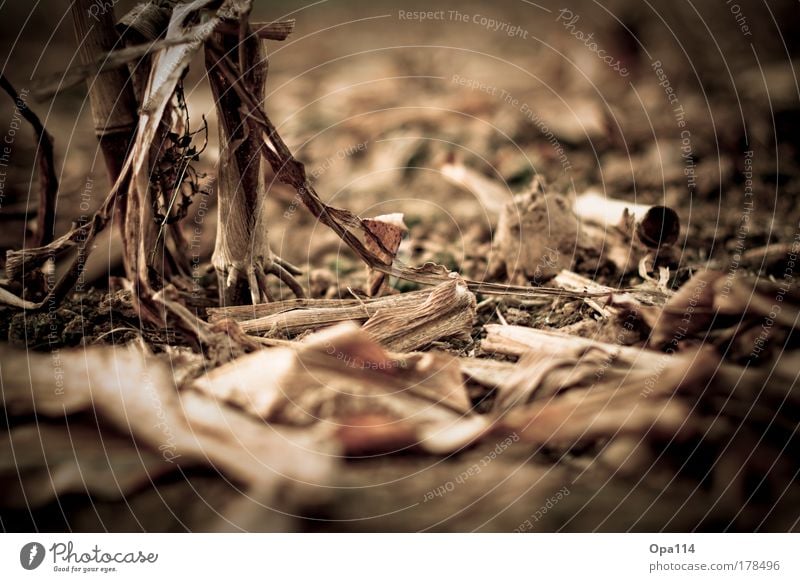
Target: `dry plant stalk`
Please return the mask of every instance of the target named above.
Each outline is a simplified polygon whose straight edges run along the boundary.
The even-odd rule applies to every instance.
[[[625,201],[608,198],[594,192],[588,192],[577,197],[575,203],[575,212],[581,221],[581,228],[585,235],[617,268],[622,273],[626,273],[638,267],[640,263],[649,253],[655,252],[665,254],[677,241],[680,231],[680,220],[676,212],[669,207],[634,204]]]
[[[5,269],[9,280],[20,280],[25,272],[29,273],[72,248],[77,247],[78,252],[66,274],[49,289],[44,299],[38,303],[23,301],[4,290],[0,291],[0,301],[16,307],[35,309],[59,303],[74,285],[82,273],[96,235],[104,228],[111,216],[117,192],[124,186],[124,165],[137,119],[137,103],[131,86],[127,81],[126,71],[117,68],[108,70],[91,84],[89,92],[95,131],[100,143],[113,191],[90,220],[52,242],[54,206],[58,186],[52,168],[52,141],[41,126],[29,118],[40,137],[40,150],[39,161],[41,186],[38,234],[39,244],[35,247],[7,253]],[[90,21],[90,1],[78,0],[70,5],[82,62],[89,62],[113,48],[118,40],[113,24],[113,10],[106,10],[95,24]],[[126,209],[125,200],[117,205],[119,221],[124,220]]]
[[[13,101],[15,106],[23,117],[32,127],[37,138],[36,161],[38,167],[39,185],[39,201],[37,211],[37,223],[34,240],[32,246],[39,246],[48,244],[53,240],[55,223],[55,209],[58,190],[58,179],[55,173],[53,138],[47,131],[36,114],[28,106],[4,74],[0,73],[0,85]]]
[[[298,297],[305,296],[302,288],[285,264],[274,256],[269,244],[266,210],[266,183],[261,150],[265,147],[258,124],[249,118],[248,107],[233,89],[230,79],[219,70],[219,55],[235,54],[238,50],[240,75],[235,79],[235,84],[245,90],[256,103],[263,103],[267,71],[267,60],[259,39],[252,32],[245,18],[239,23],[245,38],[216,32],[205,52],[206,66],[219,119],[221,149],[218,172],[218,221],[216,243],[212,261],[218,275],[221,305],[255,304],[271,300],[267,287],[266,273],[274,274],[287,284]]]
[[[261,313],[270,313],[254,319],[246,319],[247,315],[253,315],[254,307],[222,308],[211,310],[211,321],[220,321],[231,316],[238,321],[240,328],[247,333],[278,333],[290,335],[348,321],[367,323],[362,328],[389,350],[412,351],[429,345],[434,341],[447,338],[469,339],[476,314],[476,299],[461,280],[454,278],[431,289],[384,297],[361,300],[318,300],[300,299],[254,306]]]
[[[247,333],[277,332],[292,335],[300,332],[347,321],[363,322],[375,315],[380,310],[393,310],[417,306],[425,302],[433,290],[429,289],[409,293],[377,298],[371,298],[363,300],[317,300],[309,299],[291,300],[253,306],[242,306],[234,312],[234,307],[211,309],[211,321],[220,321],[232,314],[234,319],[238,321],[241,329]],[[258,315],[267,314],[253,319],[247,319],[248,315],[252,316],[254,311]]]
[[[403,352],[416,350],[424,347],[439,339],[456,338],[469,341],[476,316],[476,299],[463,282],[456,279],[449,283],[444,283],[434,288],[425,301],[420,304],[380,309],[371,317],[362,328],[383,346],[390,350]]]
[[[118,65],[102,72],[90,83],[89,94],[95,131],[100,142],[111,183],[115,182],[121,173],[124,161],[126,159],[137,123],[137,103],[127,70],[124,66]],[[119,40],[115,27],[113,7],[102,11],[92,10],[94,2],[90,0],[77,0],[70,5],[82,64],[92,63],[118,46]],[[121,220],[125,215],[124,200],[120,200],[118,206]]]

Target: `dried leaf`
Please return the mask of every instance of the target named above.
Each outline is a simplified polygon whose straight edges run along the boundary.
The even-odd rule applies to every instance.
[[[773,327],[791,330],[797,326],[800,315],[800,292],[783,283],[775,283],[767,280],[742,277],[717,271],[705,270],[697,273],[685,283],[669,302],[659,311],[653,311],[646,316],[652,328],[650,342],[656,346],[669,346],[674,350],[684,338],[703,337],[710,331],[736,326],[730,339],[754,326],[764,331],[765,336],[769,336]]]
[[[39,423],[20,426],[9,431],[0,442],[0,503],[5,506],[24,508],[41,506],[62,495],[84,493],[100,499],[121,499],[136,492],[139,488],[177,469],[176,465],[168,462],[156,452],[136,447],[131,440],[108,430],[101,432],[96,428],[80,425],[54,425]]]
[[[234,403],[255,416],[271,422],[300,426],[317,424],[349,427],[338,429],[345,444],[357,442],[353,447],[359,451],[369,448],[369,435],[376,436],[375,449],[384,449],[386,441],[404,440],[407,435],[415,435],[412,441],[405,440],[405,446],[417,445],[428,451],[452,450],[472,441],[485,429],[486,421],[471,417],[471,406],[463,385],[458,360],[442,353],[390,355],[371,339],[367,333],[351,324],[341,324],[310,337],[295,345],[264,350],[245,356],[212,371],[194,382],[194,388],[221,400]],[[382,428],[388,421],[392,426],[387,429]],[[271,370],[266,377],[263,370]]]
[[[182,465],[208,465],[249,486],[262,487],[278,487],[283,479],[295,479],[305,483],[323,483],[331,468],[332,445],[325,445],[318,434],[270,427],[234,409],[220,404],[193,392],[179,396],[166,364],[131,346],[127,348],[93,348],[59,352],[55,360],[50,354],[20,353],[7,348],[0,350],[0,358],[4,363],[0,373],[4,388],[5,407],[9,414],[36,414],[58,418],[77,412],[93,410],[103,424],[131,435],[138,446],[160,454],[164,460]]]
[[[377,254],[386,264],[391,264],[394,260],[404,235],[409,231],[400,212],[395,214],[383,215],[370,219],[365,219],[363,222],[366,227],[380,242],[382,248],[375,244],[371,238],[365,239],[365,247],[371,252]],[[369,278],[367,286],[367,294],[371,297],[378,295],[386,274],[369,268]]]
[[[562,446],[625,435],[677,436],[695,432],[703,425],[697,420],[689,417],[691,407],[688,400],[676,397],[682,392],[697,395],[706,387],[718,363],[718,357],[709,351],[674,356],[527,328],[493,325],[487,326],[487,341],[491,346],[522,355],[516,370],[499,389],[497,409],[508,411],[498,421],[507,430],[519,430],[525,441]]]

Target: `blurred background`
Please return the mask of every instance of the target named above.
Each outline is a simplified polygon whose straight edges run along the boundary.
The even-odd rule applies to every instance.
[[[439,171],[448,154],[514,192],[526,186],[539,174],[551,190],[576,194],[595,187],[610,196],[679,207],[691,245],[686,246],[685,264],[728,258],[726,243],[735,233],[744,200],[744,152],[753,151],[753,187],[758,197],[749,234],[758,244],[791,236],[797,220],[799,121],[797,77],[793,68],[798,40],[797,4],[791,1],[617,2],[402,2],[322,1],[317,3],[255,1],[253,20],[297,19],[296,30],[286,42],[267,42],[270,58],[266,108],[327,200],[368,216],[403,210],[417,240],[426,240],[427,249],[406,249],[407,261],[427,257],[480,273],[486,268],[468,250],[487,236],[492,220],[468,189],[451,184]],[[77,63],[76,46],[68,2],[3,3],[0,22],[4,71],[20,92]],[[98,205],[108,186],[94,136],[84,86],[63,90],[55,99],[33,105],[55,138],[61,183],[57,229],[62,233],[78,213],[80,203]],[[270,190],[274,216],[273,249],[291,260],[346,268],[351,258],[331,233],[315,227],[287,189],[276,185]],[[29,201],[34,143],[27,127],[17,132],[0,211],[2,248],[20,247],[35,196]],[[210,120],[209,145],[199,167],[212,173],[218,151],[215,113],[202,61],[197,60],[184,84],[191,115]],[[9,99],[0,100],[0,132],[4,133],[14,113]],[[210,253],[214,229],[212,217],[204,225],[204,253]],[[109,257],[95,255],[90,275],[99,278]],[[122,0],[112,5],[118,19],[136,3]],[[437,249],[437,241],[455,241],[457,251]]]

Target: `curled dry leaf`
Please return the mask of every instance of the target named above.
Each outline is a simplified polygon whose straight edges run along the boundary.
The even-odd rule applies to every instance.
[[[431,453],[457,449],[478,437],[486,429],[487,421],[471,413],[471,405],[464,388],[458,359],[442,353],[390,355],[364,331],[353,324],[341,324],[318,333],[295,345],[264,350],[240,358],[210,372],[193,383],[194,388],[217,399],[233,403],[255,416],[270,422],[299,426],[318,424],[335,426],[343,444],[358,452],[368,449],[384,450],[387,442],[408,447],[415,445]],[[263,370],[271,370],[267,377]]]
[[[766,336],[773,326],[790,330],[797,326],[800,315],[800,293],[785,282],[775,283],[767,280],[742,277],[717,271],[705,270],[697,273],[688,281],[679,290],[661,310],[646,311],[646,318],[652,329],[650,343],[655,346],[669,346],[673,349],[677,348],[679,342],[685,338],[702,337],[711,330],[735,326],[734,335],[754,327],[764,329]]]
[[[155,451],[138,447],[129,439],[109,430],[100,432],[96,427],[55,425],[40,423],[24,425],[11,429],[0,441],[0,506],[21,508],[41,506],[62,495],[85,493],[99,499],[121,499],[135,492],[143,486],[177,469],[176,465],[167,461]]]
[[[719,357],[707,351],[681,356],[671,356],[652,351],[604,343],[557,333],[514,326],[489,325],[487,329],[486,349],[522,356],[514,373],[508,375],[499,390],[496,405],[501,412],[500,425],[506,430],[518,430],[525,440],[541,444],[572,446],[577,443],[626,435],[678,436],[694,432],[703,425],[690,416],[691,407],[688,399],[677,397],[681,392],[699,394],[708,383]]]
[[[364,219],[363,222],[366,227],[382,244],[383,250],[370,238],[365,239],[365,247],[371,252],[377,255],[387,264],[391,264],[394,260],[402,240],[408,229],[404,222],[402,212],[393,214],[383,215],[370,219]],[[369,273],[367,287],[367,294],[371,297],[378,295],[385,279],[385,273],[375,270],[371,267],[367,267]]]

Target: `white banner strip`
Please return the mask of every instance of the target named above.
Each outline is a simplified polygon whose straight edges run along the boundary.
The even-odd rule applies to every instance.
[[[199,576],[202,581],[266,580],[375,581],[416,582],[426,580],[468,581],[545,580],[608,580],[623,581],[662,580],[800,580],[797,536],[788,534],[421,534],[45,534],[5,534],[0,537],[0,580],[92,579],[121,581],[162,580],[187,580],[187,576]]]

